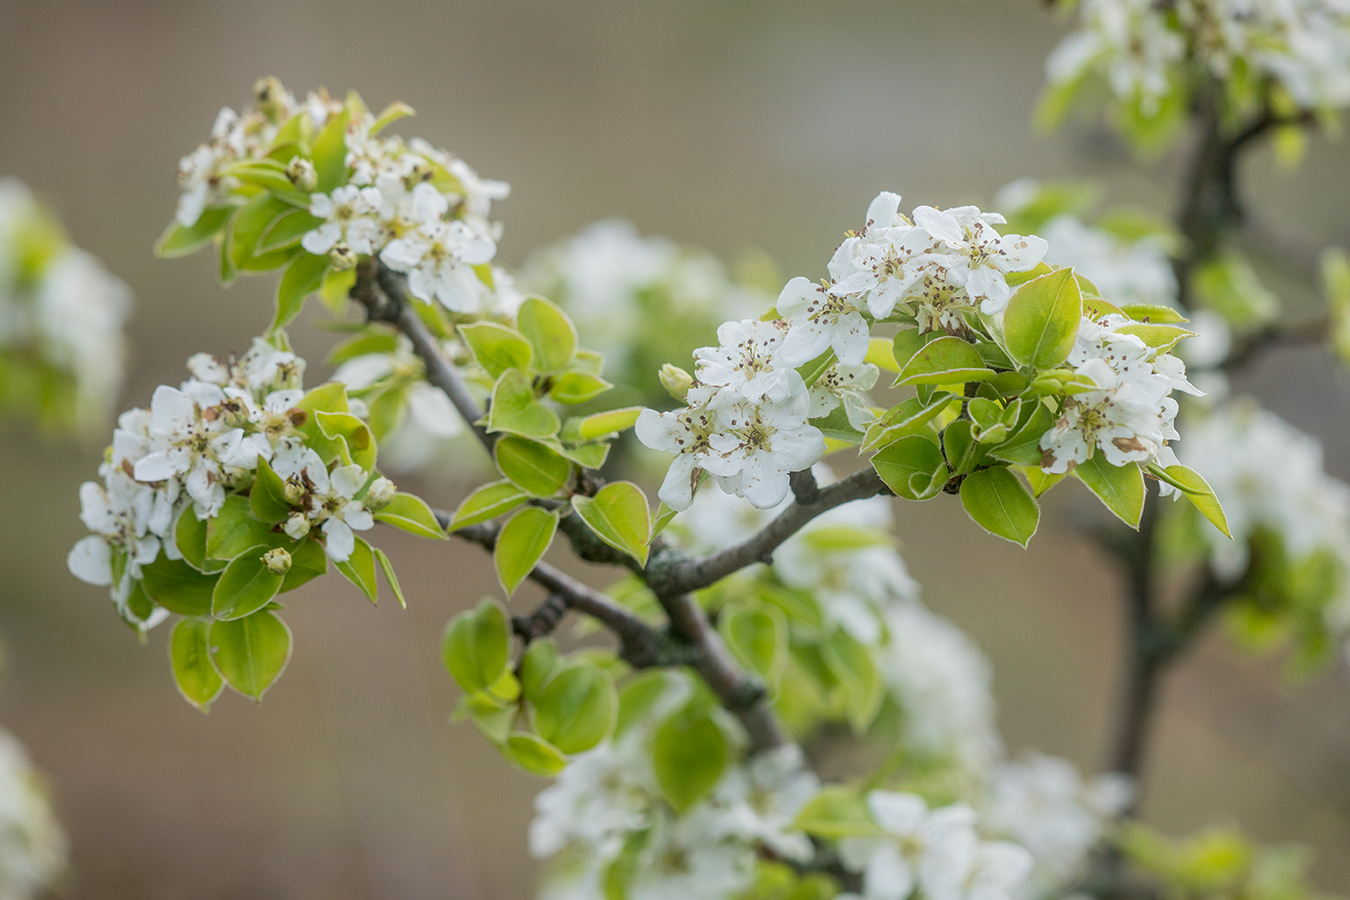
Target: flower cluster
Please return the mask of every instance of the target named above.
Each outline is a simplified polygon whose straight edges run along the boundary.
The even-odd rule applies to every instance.
[[[977,814],[973,808],[959,804],[930,809],[926,801],[917,794],[877,790],[867,795],[867,805],[876,824],[884,831],[884,835],[841,838],[838,846],[844,866],[863,872],[863,896],[871,900],[904,900],[917,891],[931,900],[1013,900],[1034,866],[1031,854],[1024,847],[1008,841],[983,839],[976,830]]]
[[[55,819],[40,776],[33,769],[22,747],[12,735],[0,730],[0,896],[8,900],[25,900],[45,894],[65,871],[67,854],[66,839]]]
[[[1070,394],[1056,423],[1043,437],[1039,445],[1044,452],[1042,468],[1049,473],[1063,473],[1100,451],[1111,466],[1156,460],[1168,441],[1179,439],[1174,423],[1179,404],[1170,395],[1173,390],[1199,394],[1186,378],[1184,364],[1177,357],[1155,350],[1137,335],[1119,331],[1131,321],[1123,315],[1109,314],[1098,319],[1084,316],[1066,363],[1083,382],[1081,392]]]
[[[720,346],[697,350],[696,383],[687,393],[687,409],[664,413],[644,409],[637,422],[636,435],[647,447],[676,454],[658,495],[675,510],[688,508],[701,473],[707,471],[724,491],[744,498],[762,509],[778,505],[789,492],[789,473],[809,468],[825,454],[823,433],[807,422],[811,401],[806,384],[786,348],[791,331],[782,320],[771,322],[747,320],[724,323],[718,330]]]
[[[341,103],[319,90],[300,103],[275,78],[258,82],[255,107],[238,114],[227,108],[219,113],[210,140],[182,159],[179,170],[180,197],[176,221],[181,229],[224,226],[225,217],[207,219],[207,215],[268,198],[258,190],[263,187],[279,205],[269,211],[272,220],[303,206],[305,218],[292,218],[282,230],[291,236],[272,245],[277,252],[288,251],[282,263],[295,259],[288,253],[295,238],[307,254],[329,257],[334,271],[350,270],[361,258],[378,257],[388,268],[406,275],[410,292],[419,299],[438,302],[454,313],[473,313],[502,304],[501,292],[510,293],[510,279],[490,267],[501,228],[490,220],[492,202],[508,196],[509,185],[481,178],[461,159],[418,138],[407,140],[383,133],[388,123],[412,111],[397,103],[377,117],[353,95]],[[251,246],[235,252],[248,267],[271,268],[275,263]],[[254,245],[262,235],[260,230],[249,234]]]
[[[599,896],[607,870],[623,855],[636,865],[624,895],[635,900],[660,900],[691,897],[726,898],[736,895],[751,885],[757,859],[762,852],[800,863],[809,859],[813,849],[806,835],[792,827],[798,812],[819,791],[819,783],[805,766],[799,747],[788,746],[728,767],[705,798],[679,812],[663,796],[653,769],[651,723],[689,699],[689,683],[673,680],[649,715],[622,734],[572,760],[554,784],[539,794],[529,836],[531,853],[539,858],[556,858],[555,872],[545,896]],[[725,723],[726,732],[734,734],[734,725]]]
[[[1113,772],[1087,780],[1066,760],[1032,752],[1016,760],[1000,761],[992,770],[979,805],[982,824],[990,833],[1016,842],[1030,851],[1034,861],[1025,896],[1038,897],[1054,896],[1081,875],[1089,854],[1128,807],[1135,793],[1132,780]]]
[[[131,291],[88,253],[71,245],[57,222],[22,183],[12,178],[0,178],[0,410],[41,402],[35,412],[42,420],[65,427],[98,423],[108,416],[122,383],[124,347],[121,333],[131,307]]]
[[[165,385],[156,389],[149,409],[132,409],[121,416],[100,473],[103,482],[86,482],[81,488],[81,519],[93,534],[79,541],[68,556],[71,573],[91,584],[111,587],[114,601],[123,617],[146,628],[157,623],[166,612],[137,604],[143,568],[155,562],[161,550],[169,561],[184,558],[174,534],[182,515],[204,522],[219,516],[229,497],[250,491],[261,460],[283,481],[286,501],[294,508],[283,529],[292,540],[322,534],[327,555],[336,561],[346,561],[354,547],[353,531],[372,527],[371,507],[392,496],[392,486],[354,462],[331,466],[313,448],[317,435],[312,410],[304,409],[303,360],[277,343],[258,339],[244,356],[226,361],[201,353],[187,361],[191,377],[177,388]]]
[[[1138,105],[1145,115],[1152,116],[1177,88],[1181,65],[1190,59],[1200,63],[1218,80],[1240,82],[1257,74],[1272,80],[1293,103],[1302,109],[1334,109],[1350,103],[1350,9],[1335,0],[1181,0],[1163,5],[1152,0],[1080,0],[1079,28],[1065,38],[1047,60],[1047,75],[1052,84],[1074,82],[1091,73],[1103,77],[1119,100]]]

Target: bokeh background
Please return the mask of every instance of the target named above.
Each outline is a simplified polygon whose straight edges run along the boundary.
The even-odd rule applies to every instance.
[[[750,247],[765,250],[790,274],[818,275],[843,230],[855,226],[878,189],[900,190],[907,205],[982,202],[1015,176],[1097,176],[1113,199],[1171,210],[1180,160],[1136,165],[1105,132],[1085,122],[1044,138],[1028,124],[1046,56],[1062,29],[1036,0],[812,2],[729,0],[477,0],[106,2],[0,0],[0,173],[21,176],[59,211],[77,243],[103,258],[136,292],[130,379],[121,406],[145,405],[155,384],[180,381],[190,352],[243,350],[268,317],[272,279],[218,288],[210,255],[155,261],[149,247],[174,212],[176,159],[206,137],[218,107],[244,105],[258,75],[275,74],[294,90],[358,88],[374,108],[402,98],[420,113],[397,130],[453,149],[485,175],[510,181],[515,193],[497,209],[507,228],[500,259],[514,265],[532,249],[609,214],[729,257]],[[446,619],[496,586],[477,549],[384,535],[410,600],[373,607],[336,576],[291,595],[288,618],[297,636],[289,671],[261,706],[227,695],[204,717],[176,696],[160,630],[143,645],[116,620],[104,593],[67,575],[64,554],[81,534],[75,486],[93,475],[100,446],[64,447],[11,424],[0,430],[0,632],[5,658],[0,715],[46,771],[74,849],[69,898],[343,898],[525,898],[533,889],[524,836],[538,782],[509,769],[471,728],[447,723],[456,692],[439,662],[439,636]],[[1119,663],[1119,587],[1109,561],[1078,533],[1071,503],[1061,502],[1028,552],[980,535],[949,498],[897,509],[905,555],[931,606],[965,626],[993,659],[1003,728],[1012,748],[1034,746],[1095,768],[1103,761]],[[1324,889],[1350,891],[1350,677],[1342,666],[1298,687],[1282,682],[1277,660],[1250,660],[1215,633],[1166,683],[1143,810],[1147,819],[1177,832],[1214,822],[1237,823],[1266,841],[1304,840],[1319,851],[1315,877]],[[1350,243],[1350,151],[1318,139],[1297,175],[1280,174],[1263,152],[1247,162],[1252,196],[1270,216],[1322,238]],[[1350,390],[1316,351],[1267,356],[1242,385],[1301,427],[1323,435],[1332,472],[1350,477]],[[301,322],[298,347],[320,360],[329,337]],[[422,486],[435,504],[453,506],[464,484]]]

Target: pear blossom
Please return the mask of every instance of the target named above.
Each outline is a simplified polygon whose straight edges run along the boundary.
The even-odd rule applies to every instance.
[[[413,189],[413,210],[417,224],[414,230],[388,243],[380,253],[381,260],[392,269],[408,274],[409,289],[414,296],[427,301],[438,300],[452,312],[477,312],[481,306],[474,266],[488,263],[496,253],[496,245],[492,238],[476,232],[460,220],[447,221],[442,218],[448,210],[449,200],[431,185],[423,183]]]
[[[762,509],[777,505],[788,493],[790,472],[808,469],[825,454],[824,437],[818,429],[806,422],[808,402],[804,384],[797,374],[798,389],[782,404],[764,405],[742,400],[716,410],[716,429],[708,436],[708,443],[717,461],[716,468],[705,461],[703,465],[723,490],[745,498]]]
[[[722,324],[717,331],[719,346],[702,348],[695,352],[695,373],[702,384],[727,389],[717,392],[717,397],[739,397],[747,400],[779,403],[786,399],[795,386],[793,368],[788,362],[783,346],[783,337],[788,328],[785,323],[744,320]]]
[[[353,252],[364,255],[373,253],[378,245],[383,242],[384,226],[379,217],[382,200],[380,191],[373,187],[360,187],[348,184],[337,187],[329,194],[312,194],[309,210],[311,214],[327,221],[302,237],[301,245],[307,252],[318,255],[325,254],[341,243]]]
[[[943,211],[921,205],[913,211],[915,224],[944,244],[947,251],[938,263],[946,268],[951,284],[963,288],[970,299],[979,301],[981,312],[987,315],[997,315],[1005,309],[1011,297],[1011,290],[1006,281],[1006,274],[1031,270],[1041,262],[1047,250],[1047,242],[1039,236],[1001,235],[992,227],[1006,221],[1000,214],[983,212],[971,205]]]
[[[8,900],[27,900],[45,895],[56,887],[67,866],[67,839],[53,813],[44,778],[33,767],[24,749],[13,735],[0,729],[0,896]]]
[[[802,276],[787,282],[777,301],[777,310],[791,325],[781,351],[785,361],[793,365],[802,365],[832,348],[839,361],[846,365],[861,364],[868,350],[870,329],[861,308],[845,297],[834,296],[824,285],[815,284]]]
[[[875,386],[880,373],[876,365],[866,364],[853,366],[836,363],[826,370],[808,390],[809,400],[808,418],[814,419],[823,417],[842,404],[847,420],[855,429],[863,430],[876,418],[870,408],[866,392]]]
[[[711,467],[723,468],[730,475],[734,470],[723,465],[720,452],[714,449],[711,442],[717,419],[709,404],[714,392],[709,388],[696,386],[689,391],[687,397],[689,405],[686,409],[667,412],[645,409],[640,413],[635,426],[635,433],[640,441],[651,449],[675,454],[658,493],[659,498],[677,511],[687,509],[692,501],[701,472]]]
[[[368,530],[375,524],[371,510],[355,497],[372,477],[358,464],[337,466],[330,472],[317,453],[297,439],[285,439],[272,460],[273,470],[286,484],[299,486],[297,505],[303,506],[310,527],[318,527],[325,537],[325,553],[336,562],[345,562],[355,550],[355,531]],[[287,522],[288,529],[301,530]]]

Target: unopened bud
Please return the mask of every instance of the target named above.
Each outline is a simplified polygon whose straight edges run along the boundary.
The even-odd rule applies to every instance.
[[[264,554],[261,559],[269,572],[275,575],[284,575],[290,570],[292,563],[291,554],[283,548],[275,548]]]
[[[284,87],[276,77],[268,76],[258,80],[254,86],[255,100],[258,110],[266,116],[269,120],[276,121],[282,112],[282,104],[286,93]]]
[[[662,366],[659,376],[661,384],[674,399],[684,403],[688,392],[694,384],[694,379],[686,370],[669,363]]]
[[[297,505],[301,503],[307,494],[307,490],[304,484],[297,477],[293,476],[285,481],[283,485],[283,497],[288,504],[293,505]]]
[[[299,156],[291,158],[286,170],[286,177],[299,189],[306,192],[313,192],[317,187],[317,173],[315,167],[311,161]]]
[[[329,255],[335,270],[340,271],[350,270],[356,266],[358,259],[357,254],[345,243],[336,243],[330,250]]]
[[[308,517],[302,513],[297,512],[290,515],[283,528],[285,533],[294,540],[298,540],[304,538],[309,532],[311,527]]]
[[[371,510],[378,510],[388,505],[394,498],[397,492],[396,487],[392,481],[385,477],[381,476],[374,481],[368,490],[364,505]]]

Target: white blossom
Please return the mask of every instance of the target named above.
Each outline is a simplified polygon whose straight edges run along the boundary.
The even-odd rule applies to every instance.
[[[0,897],[4,900],[27,900],[46,895],[55,885],[67,865],[67,840],[53,814],[43,779],[32,767],[21,745],[11,734],[0,730]]]
[[[311,254],[325,254],[340,244],[344,244],[354,253],[364,255],[372,254],[378,245],[383,243],[384,225],[379,216],[382,203],[380,191],[373,187],[360,187],[348,184],[337,187],[329,194],[312,194],[309,210],[311,214],[326,221],[315,229],[306,233],[301,240],[302,247]]]
[[[476,232],[461,220],[444,220],[450,201],[431,185],[422,183],[413,190],[413,213],[416,224],[412,231],[388,243],[380,253],[381,260],[392,269],[408,274],[408,288],[414,296],[427,301],[437,300],[453,312],[477,312],[481,306],[476,274],[471,267],[489,262],[495,254],[496,246],[491,237]]]

